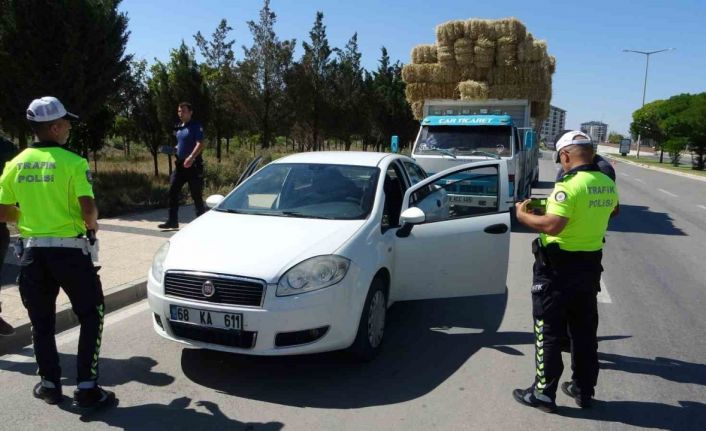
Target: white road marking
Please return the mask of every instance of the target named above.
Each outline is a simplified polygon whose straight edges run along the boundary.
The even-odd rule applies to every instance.
[[[610,296],[606,286],[604,282],[601,277],[600,284],[601,290],[598,294],[597,297],[597,301],[601,303],[608,303],[608,304],[612,303],[612,300]]]
[[[645,184],[643,183],[646,183],[642,180],[638,178],[635,178],[635,181]]]
[[[677,197],[679,196],[675,194],[668,191],[661,189],[657,189],[661,192],[673,197]]]
[[[629,177],[631,176],[625,173],[620,173],[620,175],[625,177]]]
[[[706,206],[702,205],[698,205],[698,207],[704,210],[706,210]]]
[[[31,346],[23,347],[22,353],[0,356],[0,370],[10,370],[15,366],[24,363],[35,362],[33,350]],[[144,300],[136,304],[110,314],[106,318],[104,324],[104,328],[109,325],[114,324],[129,318],[150,308],[147,301]],[[75,341],[79,338],[80,332],[80,327],[76,327],[62,333],[62,334],[56,337],[56,343],[58,347]]]

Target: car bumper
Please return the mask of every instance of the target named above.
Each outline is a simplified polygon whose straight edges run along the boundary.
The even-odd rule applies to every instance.
[[[354,288],[347,279],[333,286],[304,294],[282,297],[276,297],[276,285],[267,285],[263,307],[249,307],[197,301],[165,295],[163,287],[150,273],[148,277],[148,302],[153,314],[152,318],[154,330],[163,337],[189,346],[243,354],[271,356],[315,353],[343,349],[351,345],[356,335],[361,306],[353,306],[351,293]],[[242,331],[217,330],[197,325],[174,322],[170,319],[170,305],[175,305],[207,311],[242,314]],[[323,335],[319,334],[315,340],[282,347],[276,345],[275,340],[278,334],[309,331],[325,327]]]

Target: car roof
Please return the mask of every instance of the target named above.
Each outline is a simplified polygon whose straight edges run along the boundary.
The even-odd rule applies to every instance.
[[[353,151],[325,151],[323,152],[306,152],[288,155],[272,162],[273,163],[304,163],[367,166],[373,167],[377,166],[387,157],[412,160],[404,156],[397,154],[375,152]]]

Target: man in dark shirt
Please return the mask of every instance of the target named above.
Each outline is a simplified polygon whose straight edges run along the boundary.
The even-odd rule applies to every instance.
[[[203,137],[203,127],[199,123],[192,121],[193,111],[192,105],[187,102],[183,102],[178,105],[178,115],[181,122],[175,129],[175,134],[177,141],[175,167],[170,179],[169,202],[169,213],[167,222],[157,225],[161,229],[174,229],[178,228],[179,197],[184,184],[188,183],[191,195],[194,202],[197,217],[204,213],[205,209],[202,195],[204,182],[204,168],[201,154],[204,148]]]

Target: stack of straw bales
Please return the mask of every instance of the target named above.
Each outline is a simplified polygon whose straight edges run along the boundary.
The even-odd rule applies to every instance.
[[[546,42],[534,39],[521,22],[513,17],[499,20],[474,19],[450,21],[436,27],[436,44],[415,46],[412,51],[412,63],[404,66],[402,73],[407,86],[406,95],[416,118],[422,119],[424,99],[437,98],[472,100],[495,99],[528,99],[531,103],[531,116],[540,124],[548,116],[551,97],[552,77],[556,67],[555,58],[548,54]]]

